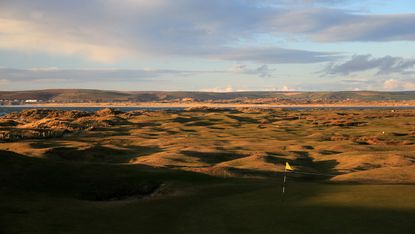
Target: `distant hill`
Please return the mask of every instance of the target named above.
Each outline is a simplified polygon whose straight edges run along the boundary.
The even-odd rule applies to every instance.
[[[0,100],[24,100],[40,100],[44,102],[60,102],[64,103],[71,102],[169,102],[183,100],[193,101],[234,102],[273,102],[278,101],[306,103],[313,103],[315,102],[328,103],[350,101],[362,102],[369,101],[392,101],[415,100],[415,91],[386,92],[374,91],[348,91],[326,92],[301,92],[291,91],[287,92],[279,91],[263,91],[241,92],[229,92],[225,93],[209,92],[157,91],[137,91],[131,92],[113,91],[82,89],[51,89],[47,90],[15,91],[0,91]]]

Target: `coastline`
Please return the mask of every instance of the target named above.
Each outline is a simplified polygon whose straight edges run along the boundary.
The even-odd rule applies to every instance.
[[[189,103],[181,102],[169,103],[153,102],[131,103],[109,103],[111,102],[103,103],[44,103],[25,105],[2,105],[1,107],[24,107],[43,108],[52,107],[50,108],[59,107],[110,107],[115,108],[120,107],[143,108],[185,108],[200,107],[223,108],[303,108],[313,108],[345,107],[343,108],[351,107],[355,108],[376,107],[409,107],[407,108],[415,107],[415,101],[403,101],[401,102],[370,102],[348,103],[324,104],[281,104],[277,103],[263,104],[228,103],[219,103],[197,102]]]

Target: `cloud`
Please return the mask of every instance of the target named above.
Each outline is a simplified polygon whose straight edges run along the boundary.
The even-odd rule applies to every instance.
[[[324,4],[344,2],[339,0],[303,1],[299,0],[292,4],[285,0],[280,1],[262,0],[255,1],[239,0],[179,0],[175,1],[167,0],[93,0],[85,1],[16,0],[0,2],[0,48],[27,51],[47,52],[52,54],[79,55],[95,61],[110,62],[130,57],[168,56],[175,57],[192,57],[256,62],[261,64],[290,63],[313,63],[336,59],[333,54],[301,50],[285,49],[277,47],[253,48],[252,44],[257,35],[264,34],[274,38],[292,36],[320,42],[355,41],[378,41],[415,40],[415,29],[412,24],[415,20],[415,14],[370,15],[332,8],[323,8]],[[247,42],[246,46],[235,47],[241,40]],[[319,3],[311,7],[308,3]]]
[[[213,57],[225,60],[240,61],[253,61],[257,63],[268,64],[282,64],[295,63],[299,64],[316,63],[333,61],[338,59],[342,57],[337,53],[318,52],[303,50],[288,49],[272,47],[273,48],[267,47],[269,48],[242,48],[224,49],[221,51],[216,51],[212,54],[212,58]]]
[[[123,48],[115,46],[109,46],[78,38],[74,35],[65,35],[65,33],[55,33],[40,29],[36,24],[30,22],[10,19],[4,19],[0,18],[0,48],[9,49],[7,50],[13,49],[26,52],[37,51],[47,52],[53,54],[61,54],[72,55],[76,54],[83,55],[92,60],[103,62],[109,62],[113,61],[117,58],[125,57],[129,53],[126,48]]]
[[[120,69],[68,69],[46,68],[20,69],[0,68],[0,80],[11,82],[26,82],[46,80],[78,81],[105,81],[107,80],[116,82],[119,81],[127,81],[131,82],[148,78],[167,76],[180,76],[185,77],[198,72],[194,71],[169,70],[157,69],[138,69],[134,70]]]
[[[326,8],[306,8],[308,9],[289,10],[285,12],[281,12],[277,17],[271,18],[269,23],[275,28],[275,33],[282,33],[301,34],[312,40],[320,42],[359,41],[399,41],[404,40],[411,41],[415,40],[415,29],[410,25],[415,19],[415,14],[408,14],[378,15],[357,13],[338,9]]]
[[[4,79],[0,79],[0,85],[6,85],[10,82],[8,80]]]
[[[389,80],[385,80],[383,84],[383,88],[387,90],[415,90],[415,82],[410,80],[403,80],[391,79],[387,79]]]
[[[296,88],[292,88],[285,85],[280,89],[278,90],[281,91],[285,91],[283,92],[292,91],[296,91],[297,89]]]
[[[214,92],[218,93],[235,92],[242,91],[244,90],[239,90],[232,88],[234,87],[229,86],[225,87],[222,87],[224,88],[220,87],[213,88],[203,89],[199,91],[206,92]]]
[[[256,68],[251,68],[245,65],[238,65],[226,70],[183,70],[161,69],[143,68],[145,69],[61,69],[54,67],[45,67],[26,69],[0,68],[0,83],[46,81],[48,80],[68,82],[78,81],[98,82],[102,81],[121,82],[131,82],[156,78],[161,77],[186,78],[191,76],[195,76],[203,74],[243,74],[262,77],[270,77],[275,69],[270,69],[267,65],[263,65]]]
[[[231,86],[222,87],[218,87],[205,89],[201,89],[200,91],[205,92],[216,92],[220,93],[225,92],[243,92],[262,91],[268,91],[266,92],[273,91],[285,91],[283,92],[292,91],[296,91],[296,89],[294,88],[289,87],[286,85],[284,85],[280,87],[263,87],[255,89],[239,88],[235,88]]]
[[[348,75],[352,73],[362,72],[366,71],[373,70],[377,71],[377,75],[383,75],[395,73],[404,74],[412,73],[414,72],[413,68],[415,67],[415,58],[408,58],[387,56],[378,58],[373,57],[370,55],[354,55],[348,60],[344,62],[335,64],[331,64],[323,71],[327,74],[334,75]]]
[[[229,72],[234,73],[242,74],[257,75],[260,77],[264,78],[271,77],[273,72],[275,71],[275,69],[271,69],[267,66],[269,65],[263,65],[253,69],[248,67],[247,65],[243,65],[239,64],[234,66],[229,69]]]
[[[384,81],[384,88],[389,90],[393,89],[391,90],[398,88],[400,86],[400,82],[394,79],[391,79]]]
[[[263,65],[255,69],[250,71],[248,69],[248,74],[257,74],[261,77],[265,78],[266,77],[270,77],[273,75],[271,74],[274,70],[275,69],[271,69],[267,66],[269,65]]]

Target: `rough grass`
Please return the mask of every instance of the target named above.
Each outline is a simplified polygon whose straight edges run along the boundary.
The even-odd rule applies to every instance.
[[[127,125],[115,126],[68,137],[44,140],[26,140],[21,142],[5,143],[0,144],[0,149],[15,152],[26,156],[41,157],[57,160],[85,162],[146,164],[150,166],[175,168],[208,173],[219,166],[227,165],[236,169],[279,171],[283,169],[281,162],[288,161],[301,170],[332,174],[342,173],[341,181],[352,182],[403,183],[415,183],[415,177],[405,168],[415,161],[415,125],[411,124],[415,119],[415,110],[350,110],[338,111],[322,110],[286,111],[279,109],[253,110],[224,110],[207,112],[193,111],[167,111],[141,112],[137,115],[131,114],[119,114],[128,119]],[[276,156],[265,164],[263,158],[253,156],[259,154]],[[391,173],[380,177],[373,170],[383,168]],[[397,170],[387,170],[391,166]],[[394,176],[400,170],[399,177]]]
[[[337,112],[328,110],[284,111],[279,109],[263,111],[166,111],[146,112],[130,116],[127,125],[110,127],[61,138],[0,143],[0,233],[247,233],[412,233],[415,227],[413,220],[415,216],[415,152],[415,110],[370,110]],[[316,176],[289,174],[287,192],[282,204],[281,187],[283,164],[288,161],[296,171],[325,174],[329,176]]]

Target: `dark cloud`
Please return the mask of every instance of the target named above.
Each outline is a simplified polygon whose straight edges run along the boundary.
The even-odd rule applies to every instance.
[[[251,71],[248,71],[248,74],[257,74],[261,77],[265,78],[267,77],[271,77],[272,75],[272,71],[273,73],[274,69],[271,69],[267,66],[269,65],[263,65]]]
[[[370,15],[333,8],[323,8],[319,6],[308,7],[308,3],[330,4],[346,2],[341,0],[312,0],[282,1],[260,0],[256,1],[238,0],[179,0],[175,1],[167,0],[107,0],[103,1],[95,0],[85,1],[77,0],[69,1],[29,0],[1,1],[0,9],[3,19],[12,19],[30,23],[28,31],[36,33],[21,36],[25,38],[36,37],[40,31],[42,37],[36,38],[39,44],[33,44],[31,49],[41,49],[43,34],[58,38],[64,46],[66,41],[71,43],[61,51],[69,53],[85,53],[91,57],[99,57],[102,48],[108,48],[106,57],[110,57],[113,50],[121,50],[119,54],[128,53],[133,56],[143,54],[161,56],[186,56],[209,57],[241,61],[251,61],[259,63],[308,63],[325,61],[333,59],[332,55],[316,52],[299,51],[276,48],[250,49],[251,48],[229,49],[229,45],[235,44],[242,40],[255,42],[255,36],[259,34],[282,37],[288,34],[322,42],[353,41],[386,41],[415,40],[415,14]],[[0,33],[7,35],[12,33],[1,29]],[[20,45],[26,49],[28,43]],[[289,7],[294,4],[303,6]],[[13,47],[20,47],[14,43]],[[88,50],[84,47],[93,48]]]
[[[230,71],[231,72],[243,74],[254,75],[264,78],[272,77],[272,73],[276,70],[268,67],[270,66],[266,65],[263,65],[256,68],[251,68],[246,65],[240,65],[240,64],[231,68]]]
[[[267,64],[276,64],[301,63],[305,64],[310,63],[315,63],[331,61],[341,58],[340,54],[332,53],[318,52],[303,50],[297,50],[271,47],[269,48],[248,48],[228,49],[224,49],[221,51],[216,51],[211,55],[215,57],[226,60],[241,61],[254,61],[258,63]]]
[[[273,32],[279,34],[283,33],[300,34],[307,36],[311,40],[322,42],[357,41],[397,41],[406,40],[411,41],[415,40],[415,29],[411,26],[415,19],[415,14],[374,15],[358,14],[354,12],[330,8],[306,8],[282,12],[276,17],[271,18],[269,22],[273,29]]]
[[[127,70],[125,69],[64,69],[48,68],[26,69],[22,69],[0,68],[0,80],[4,80],[12,82],[47,80],[81,81],[83,80],[88,81],[103,81],[107,80],[114,81],[131,81],[142,80],[147,78],[151,78],[165,76],[187,76],[196,73],[195,71],[166,70],[148,69]]]
[[[0,68],[0,81],[15,82],[31,82],[52,80],[50,81],[79,82],[85,81],[92,82],[108,81],[115,82],[129,82],[151,80],[162,77],[185,78],[191,76],[195,76],[203,74],[217,74],[236,73],[256,76],[261,77],[270,77],[274,69],[270,69],[267,65],[262,65],[256,68],[252,68],[245,65],[238,65],[228,70],[215,70],[211,71],[183,70],[153,69],[69,69],[47,68],[22,69]]]
[[[331,75],[348,75],[352,73],[361,72],[372,70],[376,70],[378,75],[395,73],[406,74],[413,72],[413,68],[415,67],[415,58],[407,58],[387,56],[378,58],[376,58],[370,55],[354,55],[348,60],[344,62],[335,64],[331,64],[326,68],[324,72]]]

